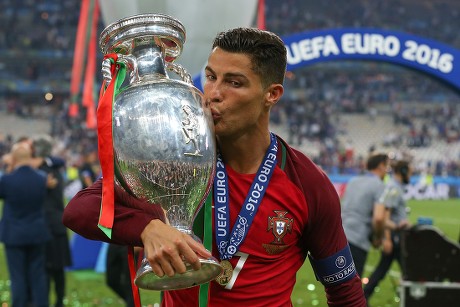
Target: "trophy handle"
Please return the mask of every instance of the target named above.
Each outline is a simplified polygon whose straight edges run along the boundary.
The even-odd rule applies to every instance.
[[[132,55],[129,55],[117,54],[118,58],[118,61],[124,63],[129,71],[130,71],[130,83],[138,79],[138,67],[136,58]],[[106,87],[109,85],[112,79],[111,65],[112,65],[110,60],[111,59],[107,58],[102,61],[102,66],[101,70],[103,77],[103,78],[106,82]]]
[[[102,61],[102,66],[101,70],[103,78],[106,82],[107,87],[112,78],[111,69],[111,63],[110,59],[107,58]]]
[[[130,83],[138,79],[138,67],[136,58],[132,55],[117,54],[119,61],[124,63],[127,67],[130,72]],[[184,67],[176,63],[166,62],[165,65],[167,69],[179,75],[182,80],[183,81],[193,86],[193,81],[191,76]],[[102,74],[107,86],[110,82],[112,80],[111,65],[110,59],[108,58],[102,61],[102,66],[101,70]]]
[[[183,81],[191,85],[193,85],[193,83],[191,75],[187,72],[185,68],[178,64],[171,62],[166,62],[166,64],[165,64],[167,69],[179,75]]]

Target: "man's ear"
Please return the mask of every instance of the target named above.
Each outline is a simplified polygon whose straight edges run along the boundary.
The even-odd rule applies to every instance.
[[[284,92],[284,88],[283,85],[279,84],[273,84],[269,86],[266,93],[266,105],[268,106],[272,106],[278,102],[281,98]]]

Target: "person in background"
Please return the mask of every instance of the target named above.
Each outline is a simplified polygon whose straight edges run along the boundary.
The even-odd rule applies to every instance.
[[[54,284],[54,292],[56,301],[53,306],[58,307],[62,307],[64,303],[66,284],[65,268],[72,264],[68,234],[67,229],[62,223],[62,217],[64,209],[64,192],[65,181],[63,175],[65,171],[65,160],[59,157],[52,156],[53,140],[49,135],[42,135],[34,139],[33,146],[35,155],[34,159],[34,166],[48,174],[51,174],[57,181],[56,187],[48,188],[45,199],[45,211],[47,224],[51,232],[52,238],[46,245],[46,267],[48,279],[48,290],[52,292],[52,284]]]
[[[98,163],[98,156],[97,151],[95,147],[94,148],[90,146],[91,147],[83,149],[83,160],[82,164],[78,169],[79,177],[82,185],[81,188],[83,189],[88,187],[95,182],[99,175],[99,171],[95,170]]]
[[[270,109],[280,100],[284,92],[283,85],[287,61],[286,49],[282,39],[273,33],[252,28],[236,28],[217,34],[205,69],[206,79],[204,90],[205,107],[209,107],[212,114],[218,147],[217,172],[223,176],[222,182],[213,185],[214,224],[212,217],[203,221],[213,228],[212,254],[227,266],[223,275],[206,286],[163,292],[162,306],[292,306],[291,294],[296,281],[296,274],[308,257],[319,279],[324,285],[329,306],[362,307],[366,305],[360,279],[354,269],[353,261],[341,223],[339,196],[325,173],[308,158],[269,130]],[[115,190],[115,216],[111,240],[97,226],[101,201],[102,179],[76,195],[66,208],[63,220],[65,225],[88,238],[135,246],[143,246],[155,274],[159,276],[171,276],[185,272],[184,259],[195,269],[200,269],[199,257],[208,258],[212,253],[190,236],[167,224],[161,207],[136,199],[125,192]],[[239,242],[233,249],[218,249],[218,247],[234,241]],[[197,215],[211,209],[210,200]],[[230,238],[231,232],[238,236],[245,229],[244,237]],[[246,217],[248,223],[238,219],[238,215]],[[218,197],[224,188],[227,197]],[[229,235],[224,238],[216,235],[224,232]],[[204,226],[196,222],[197,229]]]
[[[109,244],[107,253],[106,264],[106,270],[105,277],[106,283],[125,303],[127,307],[135,307],[131,284],[131,280],[130,275],[128,257],[128,250],[126,246],[115,244]],[[137,249],[136,254],[139,252]]]
[[[406,203],[404,196],[404,186],[409,184],[412,172],[409,162],[400,160],[393,164],[393,175],[386,184],[384,191],[378,202],[384,204],[387,209],[384,237],[382,244],[380,260],[374,271],[371,275],[368,282],[363,289],[367,300],[371,297],[376,287],[385,276],[394,260],[401,264],[400,231],[406,229],[410,224],[407,218]]]
[[[30,302],[36,307],[48,307],[49,304],[45,263],[45,253],[46,243],[52,238],[47,226],[44,209],[44,204],[48,186],[56,185],[55,179],[36,169],[31,166],[32,160],[32,148],[28,142],[20,142],[13,145],[11,152],[11,168],[9,173],[3,175],[0,179],[0,199],[4,199],[2,218],[0,222],[0,241],[4,243],[11,284],[12,306],[19,307],[24,307]]]
[[[389,162],[388,154],[380,153],[372,153],[367,161],[367,173],[353,177],[347,184],[346,189],[342,198],[342,210],[341,214],[344,230],[348,240],[358,274],[362,277],[368,252],[372,245],[376,247],[380,246],[384,231],[386,210],[384,204],[380,203],[379,201],[385,187],[383,180],[387,173]]]

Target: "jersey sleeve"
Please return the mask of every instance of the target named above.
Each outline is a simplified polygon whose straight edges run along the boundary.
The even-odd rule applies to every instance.
[[[342,226],[340,200],[336,191],[333,185],[325,174],[321,174],[321,186],[317,186],[316,199],[312,198],[309,202],[309,211],[310,213],[308,229],[306,235],[308,250],[315,259],[319,260],[327,258],[344,249],[348,243]],[[329,306],[366,306],[366,303],[359,276],[355,273],[354,277],[348,280],[338,284],[325,286],[326,294]]]
[[[380,197],[378,202],[382,204],[384,204],[385,207],[389,209],[393,209],[397,206],[400,194],[398,188],[393,185],[387,184],[383,192]]]
[[[110,240],[98,227],[98,223],[102,194],[102,179],[98,179],[93,185],[80,191],[73,197],[65,208],[62,221],[65,226],[84,237],[89,239],[124,245],[142,246],[140,235],[148,223],[153,219],[159,219],[164,220],[164,213],[160,206],[148,203],[140,199],[135,198],[117,186],[115,186],[114,203],[115,210],[114,219],[114,223],[112,231],[112,237]]]
[[[304,231],[301,243],[306,253],[316,260],[320,261],[338,253],[346,247],[348,243],[342,225],[340,200],[337,192],[332,183],[324,172],[309,159],[299,152],[291,149],[290,156],[286,164],[286,171],[291,180],[301,188],[305,197],[307,209],[307,225]],[[366,303],[360,277],[356,273],[354,277],[341,283],[325,286],[326,294],[329,306],[336,306],[365,307]]]

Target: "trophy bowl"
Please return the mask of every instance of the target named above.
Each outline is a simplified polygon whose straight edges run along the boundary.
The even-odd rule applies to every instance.
[[[202,93],[192,85],[190,75],[173,61],[181,54],[185,38],[185,29],[179,21],[169,16],[160,14],[142,14],[122,19],[106,27],[100,36],[99,45],[104,54],[116,53],[120,62],[124,64],[129,75],[129,84],[122,86],[113,101],[112,126],[116,183],[132,195],[162,206],[169,224],[177,229],[194,237],[192,226],[195,216],[203,205],[211,187],[215,171],[216,149],[212,118],[209,106],[205,105]],[[154,274],[146,258],[144,258],[135,278],[136,285],[142,289],[165,290],[187,288],[210,281],[221,273],[222,268],[216,259],[200,259],[202,269],[194,270],[186,262],[187,272],[170,277],[159,277]],[[182,80],[170,79],[166,70],[171,70],[181,76]],[[110,81],[110,70],[104,68],[111,63],[103,63],[104,78]]]

